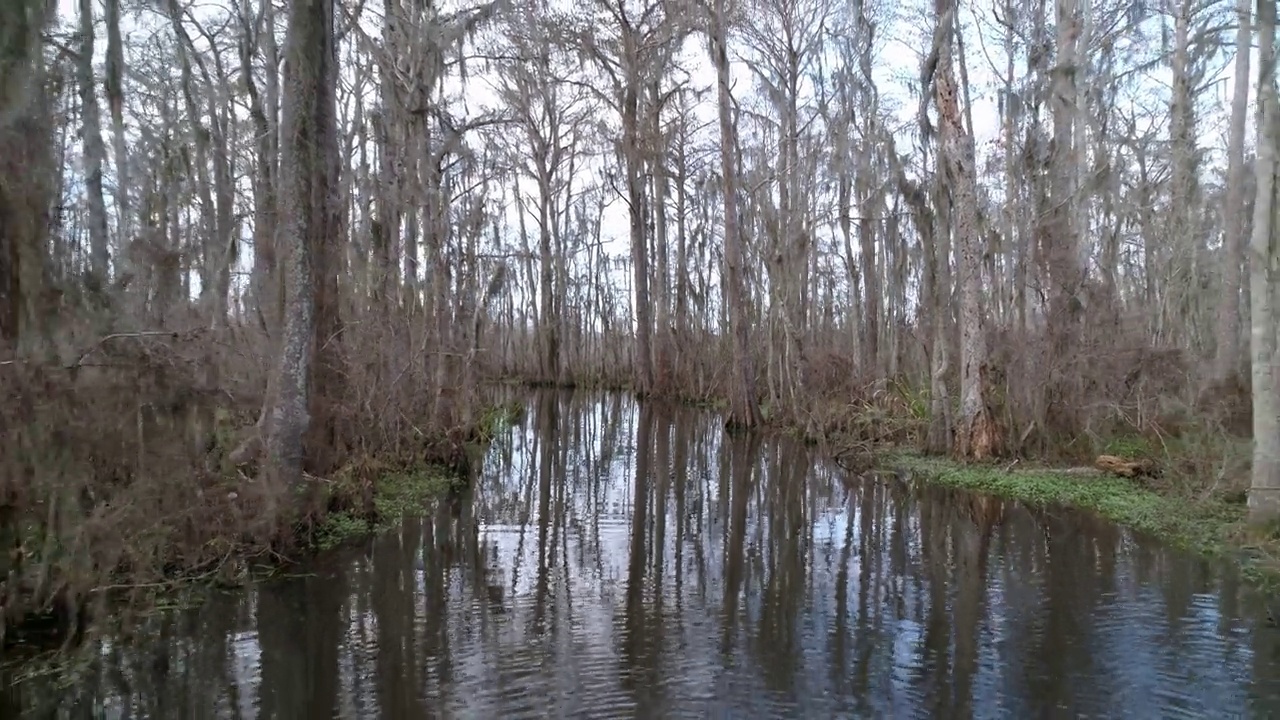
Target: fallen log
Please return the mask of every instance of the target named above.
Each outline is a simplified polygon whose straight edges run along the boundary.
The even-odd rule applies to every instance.
[[[1095,462],[1095,467],[1103,471],[1121,477],[1129,478],[1152,477],[1156,475],[1157,469],[1154,462],[1148,459],[1131,460],[1111,455],[1099,455]]]

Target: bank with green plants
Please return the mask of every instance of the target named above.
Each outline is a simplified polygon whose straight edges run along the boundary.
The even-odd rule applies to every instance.
[[[792,418],[762,407],[766,429],[785,432],[840,456],[855,472],[883,466],[904,469],[930,483],[1015,500],[1039,507],[1058,506],[1091,513],[1178,548],[1237,564],[1248,579],[1268,587],[1280,587],[1280,527],[1248,528],[1246,521],[1251,439],[1205,412],[1201,417],[1190,412],[1177,423],[1166,418],[1143,433],[1122,422],[1079,440],[1074,451],[1088,465],[1052,466],[1032,460],[1007,458],[987,463],[966,464],[923,452],[931,414],[927,394],[890,381],[858,398],[815,399],[804,414]],[[1093,466],[1104,456],[1123,465],[1150,469],[1139,477],[1121,477]],[[699,402],[703,406],[722,411],[723,401]]]
[[[877,456],[879,467],[903,469],[928,483],[1022,502],[1035,507],[1061,507],[1088,512],[1177,548],[1238,564],[1246,578],[1268,587],[1280,585],[1280,537],[1273,531],[1249,530],[1245,523],[1246,504],[1236,495],[1211,493],[1198,497],[1177,496],[1158,486],[1150,487],[1141,480],[1112,476],[1089,467],[1067,468],[1035,467],[1013,462],[963,464],[944,458],[926,456],[912,451],[892,450]]]
[[[303,539],[309,549],[316,551],[331,550],[345,543],[396,527],[403,518],[422,511],[465,487],[468,481],[467,476],[446,465],[424,463],[406,467],[393,467],[371,459],[343,466],[333,478],[320,481],[326,497],[327,509],[307,530]]]
[[[837,455],[854,472],[883,466],[904,469],[929,483],[1019,501],[1035,507],[1064,507],[1093,514],[1177,548],[1237,564],[1248,579],[1267,587],[1280,587],[1280,528],[1248,528],[1246,521],[1251,440],[1208,420],[1186,420],[1173,432],[1140,433],[1121,426],[1089,438],[1077,452],[1089,465],[1052,466],[1023,459],[1006,458],[988,463],[962,463],[922,451],[930,416],[927,394],[912,392],[902,384],[887,383],[883,389],[858,400],[836,399],[815,400],[803,416],[787,417],[764,408],[765,430],[785,432]],[[1093,465],[1104,456],[1120,464],[1150,469],[1149,474],[1123,478]],[[697,405],[722,412],[724,402],[701,400]]]
[[[1142,433],[1118,423],[1077,443],[1076,453],[1087,466],[1053,467],[1025,459],[1006,458],[989,464],[965,464],[922,452],[931,415],[928,394],[901,382],[885,382],[852,397],[836,394],[812,399],[801,414],[788,414],[761,402],[762,432],[785,433],[834,455],[851,471],[859,472],[878,467],[902,468],[931,483],[1023,502],[1036,507],[1059,506],[1094,514],[1178,548],[1240,564],[1247,577],[1259,583],[1280,585],[1280,529],[1250,530],[1245,524],[1250,440],[1207,418],[1190,417],[1179,423],[1163,422],[1167,431]],[[1135,478],[1118,477],[1092,467],[1093,457],[1108,455],[1154,468],[1154,476]],[[674,394],[673,401],[719,414],[727,411],[727,399],[714,392]]]
[[[510,400],[487,406],[478,414],[473,426],[462,435],[462,449],[451,463],[414,460],[396,462],[365,457],[344,465],[332,477],[318,481],[324,513],[307,525],[303,540],[308,548],[317,551],[329,550],[348,542],[396,527],[401,520],[465,489],[491,441],[521,421],[525,410],[521,402]]]
[[[299,491],[303,494],[296,505],[300,513],[293,523],[292,546],[302,555],[334,549],[343,544],[394,528],[406,517],[419,513],[465,489],[474,475],[490,443],[521,420],[525,407],[517,398],[484,405],[464,427],[428,442],[409,444],[402,452],[377,455],[359,455],[344,464],[328,477],[314,479]]]

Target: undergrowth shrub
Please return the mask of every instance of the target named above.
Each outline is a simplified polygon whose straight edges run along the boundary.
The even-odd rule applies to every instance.
[[[476,386],[459,382],[467,366],[448,345],[435,355],[424,352],[426,337],[406,321],[404,326],[353,326],[342,339],[347,350],[338,356],[346,369],[337,382],[318,388],[332,422],[326,435],[328,467],[308,466],[308,480],[291,494],[256,480],[256,466],[239,462],[234,454],[257,430],[271,353],[264,334],[242,327],[184,332],[121,332],[87,340],[87,331],[63,343],[81,348],[39,358],[15,357],[0,366],[0,389],[8,400],[0,410],[0,602],[0,646],[5,627],[35,617],[75,618],[86,602],[109,588],[142,587],[192,575],[222,582],[241,582],[254,562],[273,564],[295,557],[300,544],[312,546],[333,522],[376,523],[392,510],[379,497],[419,498],[440,491],[438,478],[465,472],[478,455],[473,451],[518,418],[519,404],[504,401],[483,409]],[[356,347],[379,347],[379,353],[352,353]]]
[[[198,572],[234,571],[229,559],[267,551],[267,525],[257,522],[260,509],[237,477],[228,475],[215,459],[232,432],[230,424],[254,414],[257,397],[227,376],[211,386],[209,345],[199,332],[187,335],[113,335],[70,362],[12,362],[0,377],[0,389],[10,401],[0,407],[0,438],[6,450],[0,461],[0,504],[3,508],[0,600],[9,622],[77,603],[96,588],[112,585],[127,575],[127,585],[153,582],[177,568]]]

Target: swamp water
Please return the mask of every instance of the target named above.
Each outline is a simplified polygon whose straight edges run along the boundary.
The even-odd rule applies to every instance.
[[[66,677],[28,679],[0,691],[0,718],[568,718],[1280,717],[1280,631],[1267,625],[1265,609],[1232,573],[1090,518],[953,493],[895,474],[854,477],[787,439],[726,438],[716,417],[690,410],[640,406],[621,395],[533,395],[524,422],[494,442],[472,491],[359,547],[328,554],[302,574],[151,618],[125,641],[94,641],[91,660]]]

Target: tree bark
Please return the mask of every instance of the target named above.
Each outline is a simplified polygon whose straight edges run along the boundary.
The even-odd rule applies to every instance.
[[[1275,231],[1277,151],[1280,140],[1280,101],[1277,97],[1275,40],[1276,24],[1276,6],[1272,0],[1258,0],[1257,13],[1260,54],[1258,105],[1257,197],[1254,212],[1250,264],[1252,340],[1253,448],[1252,480],[1249,495],[1249,521],[1256,525],[1271,523],[1280,518],[1280,387],[1277,383],[1277,359],[1276,294],[1280,270]]]
[[[635,347],[633,356],[635,392],[640,396],[647,396],[653,388],[653,369],[651,341],[653,324],[649,280],[648,244],[645,219],[646,209],[643,174],[643,160],[639,143],[639,114],[640,94],[639,79],[633,76],[636,52],[635,39],[628,35],[626,42],[630,44],[628,71],[622,106],[623,144],[624,161],[626,165],[631,253],[634,287]]]
[[[25,177],[27,181],[19,183],[0,183],[0,340],[7,349],[28,347],[31,337],[44,334],[57,308],[41,301],[48,282],[48,242],[50,225],[44,217],[57,189],[48,94],[40,91],[45,77],[43,32],[55,5],[38,0],[0,4],[0,25],[7,31],[0,49],[0,177]]]
[[[731,392],[728,425],[746,428],[757,426],[761,420],[756,393],[754,362],[750,353],[746,303],[742,274],[743,255],[741,230],[739,226],[737,176],[734,160],[736,132],[732,115],[725,7],[725,0],[713,0],[711,41],[710,50],[717,74],[718,117],[721,136],[720,150],[724,208],[724,243],[726,296],[733,344],[734,380]]]
[[[936,0],[935,7],[939,26],[935,50],[937,54],[934,97],[939,116],[941,151],[953,189],[955,226],[960,247],[961,405],[953,454],[962,459],[982,460],[999,453],[1000,447],[1000,432],[987,398],[987,345],[982,322],[982,295],[980,259],[983,250],[978,226],[974,144],[963,123],[953,67],[951,36],[956,0]]]
[[[83,130],[84,176],[87,197],[90,256],[88,289],[93,293],[105,292],[109,271],[109,252],[108,225],[103,190],[103,170],[106,154],[101,132],[101,121],[93,70],[94,44],[94,17],[92,0],[79,0],[81,45],[76,64],[80,93]]]
[[[1041,242],[1049,245],[1043,249],[1050,282],[1048,329],[1050,351],[1048,377],[1043,389],[1044,425],[1048,433],[1069,443],[1079,434],[1081,426],[1077,401],[1081,394],[1081,365],[1077,360],[1083,308],[1079,296],[1084,280],[1084,271],[1080,263],[1082,229],[1077,223],[1079,161],[1075,158],[1086,149],[1074,147],[1077,139],[1076,127],[1085,122],[1079,114],[1079,87],[1076,80],[1083,74],[1083,56],[1078,45],[1079,24],[1077,3],[1073,0],[1057,0],[1057,63],[1050,80],[1053,133],[1050,190],[1052,200],[1051,211],[1040,221],[1048,224],[1040,234]]]
[[[123,115],[124,96],[123,87],[124,66],[123,53],[123,43],[120,28],[120,0],[106,0],[107,51],[106,60],[106,80],[104,87],[112,123],[116,178],[115,197],[117,220],[117,240],[123,245],[128,242],[129,213],[129,177]]]
[[[1241,369],[1240,302],[1245,226],[1245,180],[1244,143],[1248,110],[1250,57],[1252,41],[1250,0],[1237,0],[1237,23],[1233,92],[1227,149],[1228,167],[1221,291],[1217,313],[1214,377],[1221,383],[1237,376]]]
[[[274,492],[297,485],[302,479],[304,452],[303,440],[311,421],[309,404],[312,367],[315,351],[316,281],[313,268],[329,227],[331,196],[330,178],[334,121],[334,96],[330,83],[335,77],[333,44],[333,0],[292,0],[289,11],[286,40],[286,60],[282,102],[281,193],[281,244],[287,255],[285,266],[285,310],[283,334],[273,385],[272,402],[265,433],[266,465],[264,469],[269,489]]]

